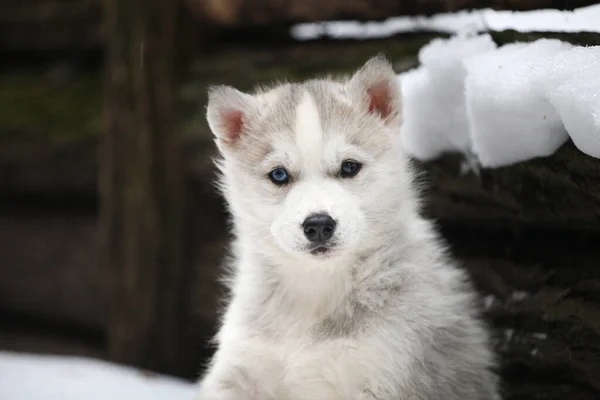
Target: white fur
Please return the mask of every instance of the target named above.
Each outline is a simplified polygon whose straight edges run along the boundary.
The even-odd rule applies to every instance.
[[[212,91],[207,114],[223,156],[221,187],[233,216],[235,236],[230,284],[231,296],[217,337],[218,349],[199,386],[198,400],[498,400],[495,377],[489,369],[495,365],[487,334],[474,304],[474,294],[462,271],[449,262],[430,224],[419,215],[418,201],[409,164],[398,145],[396,133],[402,118],[394,73],[384,59],[377,58],[368,62],[349,82],[310,81],[300,85],[279,86],[272,91],[255,95],[254,101],[232,90]],[[308,215],[326,211],[337,223],[332,251],[326,255],[311,255],[300,224]],[[235,143],[223,141],[219,118],[233,108],[244,112],[244,130]],[[390,110],[384,119],[368,109],[370,86],[390,85]],[[269,170],[284,166],[293,178],[288,185],[277,187],[267,177]],[[341,162],[351,159],[364,164],[355,178],[339,178]]]
[[[302,94],[302,98],[296,109],[296,119],[295,123],[296,141],[296,146],[304,161],[304,165],[308,167],[314,167],[318,172],[320,164],[321,156],[317,150],[322,149],[323,135],[319,112],[309,92],[305,91]]]

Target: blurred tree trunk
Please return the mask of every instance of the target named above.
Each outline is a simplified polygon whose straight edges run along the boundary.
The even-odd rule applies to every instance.
[[[107,74],[104,110],[105,127],[100,154],[100,220],[103,243],[101,254],[109,291],[109,357],[115,361],[173,373],[180,371],[182,319],[181,293],[183,265],[181,244],[183,193],[182,171],[180,164],[180,141],[175,129],[174,107],[175,95],[176,32],[179,2],[171,0],[104,0],[107,44]]]

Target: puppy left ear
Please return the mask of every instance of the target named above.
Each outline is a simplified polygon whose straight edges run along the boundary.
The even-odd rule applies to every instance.
[[[348,83],[348,88],[349,94],[359,102],[370,113],[375,114],[382,118],[387,125],[393,126],[401,123],[401,89],[399,80],[388,60],[381,54],[372,58],[360,69],[355,73]]]

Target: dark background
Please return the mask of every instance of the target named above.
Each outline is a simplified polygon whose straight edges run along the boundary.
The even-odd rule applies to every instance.
[[[206,341],[214,332],[220,286],[216,282],[227,242],[226,209],[214,190],[214,146],[203,116],[207,84],[222,83],[245,89],[275,79],[301,79],[319,73],[352,71],[377,52],[385,52],[399,72],[416,66],[418,49],[437,35],[427,32],[406,34],[380,40],[295,42],[288,34],[292,22],[340,19],[366,20],[491,6],[498,9],[572,8],[594,2],[536,0],[492,1],[294,0],[104,0],[4,0],[0,6],[0,349],[98,357],[194,379],[212,351]],[[426,211],[436,222],[481,291],[502,360],[501,370],[507,399],[600,399],[600,161],[581,153],[569,142],[553,156],[499,169],[481,171],[480,175],[460,173],[461,157],[449,156],[420,166],[428,183]],[[555,36],[577,44],[600,44],[600,34],[570,34],[498,32],[492,35],[498,44]]]

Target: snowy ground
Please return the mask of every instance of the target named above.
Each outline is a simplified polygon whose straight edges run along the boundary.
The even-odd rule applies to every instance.
[[[77,357],[64,357],[4,352],[0,351],[0,400],[118,400],[122,399],[165,400],[192,400],[194,395],[194,389],[192,384],[169,377],[151,374],[142,371],[97,360]]]

